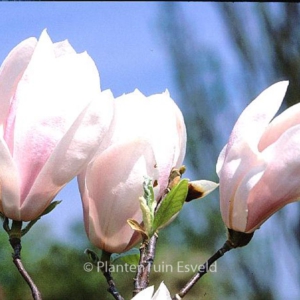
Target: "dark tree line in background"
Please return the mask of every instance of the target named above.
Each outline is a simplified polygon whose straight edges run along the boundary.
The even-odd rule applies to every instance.
[[[289,87],[285,99],[285,106],[290,106],[300,101],[300,5],[296,3],[213,3],[222,21],[231,44],[236,64],[229,70],[222,58],[222,51],[226,51],[225,47],[210,48],[193,34],[193,24],[185,18],[184,8],[181,3],[172,2],[161,5],[158,20],[161,35],[166,47],[175,80],[177,84],[180,104],[186,121],[188,134],[187,158],[188,166],[196,178],[216,180],[215,165],[218,155],[228,138],[231,128],[238,116],[234,109],[237,101],[242,109],[264,89],[279,80],[289,80]],[[246,248],[240,249],[226,258],[227,268],[223,265],[220,276],[211,275],[210,279],[218,283],[219,299],[232,299],[232,297],[243,297],[240,299],[278,299],[274,275],[279,267],[278,261],[289,257],[288,262],[293,263],[294,269],[287,268],[291,276],[298,278],[295,282],[300,283],[298,259],[300,252],[300,213],[298,204],[294,203],[294,210],[298,210],[297,218],[288,217],[288,211],[284,209],[272,217],[272,227],[264,237],[254,241]],[[217,249],[225,238],[220,220],[218,199],[204,199],[205,203],[199,203],[188,211],[192,220],[184,229],[186,238],[185,244],[199,249],[213,251]],[[178,231],[181,227],[187,216],[183,214],[177,219]],[[287,246],[278,247],[279,235]],[[227,126],[226,119],[231,127]]]

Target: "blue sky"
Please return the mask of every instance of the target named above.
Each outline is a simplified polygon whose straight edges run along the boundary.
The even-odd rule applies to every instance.
[[[168,89],[172,97],[178,104],[176,92],[170,68],[170,62],[158,29],[158,11],[163,3],[157,2],[6,2],[1,2],[0,7],[1,16],[0,23],[1,28],[0,35],[0,58],[2,62],[11,49],[21,41],[32,36],[38,37],[45,28],[54,43],[67,38],[77,52],[87,51],[96,63],[99,71],[102,90],[111,89],[115,97],[131,92],[137,88],[146,95],[160,93]],[[187,2],[181,4],[184,9],[186,17],[193,23],[193,34],[200,35],[202,40],[211,45],[220,43],[226,43],[220,22],[219,23],[212,3],[195,3]],[[61,228],[67,228],[76,218],[82,218],[81,204],[75,179],[67,187],[62,190],[56,198],[64,201],[54,211],[40,222],[49,223],[58,236],[65,236],[66,232]],[[212,40],[212,31],[217,34]]]
[[[157,19],[160,2],[4,2],[0,2],[0,17],[0,60],[2,61],[13,47],[26,38],[33,36],[38,37],[45,28],[54,43],[67,38],[77,52],[87,51],[95,62],[99,70],[102,90],[111,89],[115,97],[130,92],[137,88],[146,95],[160,93],[168,89],[173,99],[180,105],[172,77],[169,59],[157,27]],[[216,47],[222,46],[227,51],[222,51],[223,58],[229,66],[234,66],[234,61],[226,34],[215,8],[216,3],[204,2],[181,2],[186,17],[192,25],[193,33],[209,46]],[[57,236],[65,239],[66,229],[76,219],[82,219],[81,203],[75,179],[59,193],[56,199],[64,200],[52,213],[44,217],[40,222],[51,226]]]
[[[1,29],[0,38],[2,47],[0,54],[3,59],[10,49],[20,41],[30,36],[38,36],[45,27],[53,41],[68,40],[78,52],[87,51],[95,61],[99,70],[101,78],[101,85],[103,89],[111,89],[116,96],[125,92],[129,92],[138,87],[146,93],[160,92],[170,85],[166,80],[157,80],[157,73],[166,68],[160,63],[164,61],[162,50],[156,40],[151,28],[157,4],[153,3],[121,3],[89,2],[31,2],[13,3],[1,3]],[[156,80],[160,85],[155,84]]]

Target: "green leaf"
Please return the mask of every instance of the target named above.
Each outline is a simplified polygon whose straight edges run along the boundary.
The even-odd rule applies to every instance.
[[[116,254],[116,253],[111,255],[111,263],[121,262],[126,263],[130,265],[135,265],[137,266],[139,264],[140,254],[139,250],[136,248],[132,248],[132,249],[124,253],[120,254]]]
[[[167,224],[173,216],[181,210],[185,201],[188,191],[188,186],[189,180],[187,179],[182,179],[175,187],[171,189],[171,190],[162,201],[154,217],[153,227],[153,231],[155,231],[160,228]]]
[[[10,234],[9,221],[10,220],[6,217],[4,217],[3,223],[3,227],[5,231],[9,234]]]
[[[151,213],[151,211],[149,207],[148,208],[146,200],[144,197],[140,197],[139,199],[140,203],[140,207],[142,211],[143,219],[144,231],[147,233],[148,237],[151,230],[154,217],[154,213]]]
[[[144,233],[143,237],[148,239],[153,233],[152,226],[153,228],[154,215],[155,209],[157,204],[155,199],[152,181],[152,179],[146,176],[144,176],[144,180],[143,185],[144,194],[143,196],[139,198],[140,205],[141,211],[142,209],[143,221],[143,229]],[[141,232],[141,229],[137,231]],[[131,226],[135,224],[130,224]],[[134,228],[132,228],[136,230],[138,229]]]
[[[56,206],[62,202],[62,200],[58,201],[54,201],[49,204],[49,205],[39,217],[40,219],[40,217],[45,215],[51,212]]]
[[[22,229],[21,234],[21,236],[24,236],[31,228],[40,218],[39,216],[37,219],[31,221],[26,225],[24,229]]]
[[[146,176],[144,176],[143,188],[144,190],[144,195],[143,197],[145,198],[147,206],[149,207],[151,214],[155,215],[154,214],[154,212],[156,205],[156,204],[153,187],[152,179]]]
[[[90,260],[93,264],[97,266],[97,265],[100,260],[99,258],[95,252],[89,249],[85,249],[84,253],[87,254]]]
[[[50,203],[48,207],[44,210],[42,214],[40,215],[35,219],[29,222],[24,229],[22,229],[21,235],[24,236],[38,220],[43,216],[51,212],[56,206],[62,202],[63,201],[54,201]]]

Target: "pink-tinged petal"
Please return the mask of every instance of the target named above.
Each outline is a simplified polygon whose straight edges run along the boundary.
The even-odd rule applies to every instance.
[[[37,42],[35,38],[30,38],[25,40],[16,46],[8,55],[2,64],[0,70],[0,120],[1,136],[2,134],[3,126],[5,126],[6,119],[9,111],[11,100],[15,92],[17,85],[25,70],[28,65],[31,58]]]
[[[106,143],[104,142],[103,147],[108,146],[116,142],[124,141],[139,137],[147,137],[151,142],[152,148],[155,153],[160,175],[159,183],[161,187],[160,194],[166,188],[170,171],[173,167],[177,167],[181,166],[185,154],[186,144],[186,130],[182,114],[176,104],[170,97],[168,92],[157,94],[147,97],[143,95],[140,91],[136,90],[133,92],[116,98],[114,125],[112,127],[113,133]]]
[[[137,91],[133,93],[127,94],[119,97],[115,99],[114,118],[111,125],[109,134],[107,136],[104,140],[99,150],[99,153],[113,144],[132,139],[136,138],[136,136],[143,136],[145,120],[141,113],[142,111],[140,103],[145,102],[146,98],[144,95]]]
[[[156,122],[152,122],[156,125],[157,130],[161,130],[166,134],[165,139],[171,144],[175,144],[174,153],[174,167],[180,167],[184,159],[186,150],[186,145],[187,137],[185,124],[183,116],[180,110],[176,104],[172,99],[167,89],[164,93],[160,94],[156,94],[149,97],[149,101],[153,101],[153,113],[155,116],[155,120],[158,116],[162,122],[162,123]],[[161,124],[163,123],[164,124],[163,130]],[[165,120],[165,122],[162,121]],[[165,126],[168,125],[168,127]]]
[[[155,293],[152,299],[153,300],[172,300],[170,293],[167,288],[165,284],[162,282],[159,287],[157,291]]]
[[[169,174],[171,169],[174,167],[178,168],[182,165],[185,154],[187,137],[186,134],[186,129],[182,114],[175,102],[171,99],[168,90],[165,93],[153,95],[148,98],[153,103],[151,116],[155,116],[156,121],[152,122],[152,129],[155,135],[157,133],[157,138],[153,139],[152,145],[155,152],[160,172],[160,184],[161,188],[160,193],[163,193],[168,183]]]
[[[139,222],[143,221],[138,199],[143,193],[143,176],[147,175],[151,177],[155,180],[156,169],[155,167],[156,163],[151,146],[147,140],[135,139],[125,143],[115,144],[96,157],[94,161],[87,167],[86,178],[79,176],[79,182],[83,203],[86,231],[92,243],[98,247],[112,253],[126,251],[132,244],[139,242],[140,236],[133,241],[129,241],[134,232],[127,223],[127,219],[132,218]],[[86,187],[85,191],[81,190]]]
[[[222,214],[225,223],[227,227],[240,232],[244,232],[247,230],[248,212],[249,212],[248,207],[248,198],[250,193],[252,189],[257,183],[261,178],[264,172],[266,167],[264,162],[260,163],[262,164],[256,166],[249,170],[245,177],[243,179],[238,187],[234,196],[234,200],[229,205],[229,212],[228,219],[224,218],[225,215]]]
[[[15,220],[19,220],[20,195],[19,194],[19,180],[17,170],[13,161],[10,153],[4,140],[0,136],[0,198],[0,212],[4,213],[8,217]]]
[[[227,144],[226,144],[221,151],[218,157],[216,165],[216,172],[219,177],[220,177],[221,170],[222,170],[226,155],[227,151]]]
[[[268,88],[263,91],[257,98],[250,103],[242,113],[236,123],[234,127],[228,142],[227,152],[231,150],[232,147],[239,147],[243,143],[247,143],[251,148],[254,152],[257,152],[257,146],[260,139],[267,126],[278,110],[282,102],[285,95],[288,84],[288,81],[283,81],[274,84]]]
[[[159,182],[161,188],[160,192],[162,194],[167,185],[170,171],[173,167],[181,167],[185,155],[186,143],[186,130],[184,120],[181,112],[173,100],[171,99],[168,91],[161,94],[156,94],[151,96],[146,99],[148,107],[147,108],[147,113],[149,116],[147,121],[149,125],[148,127],[149,133],[148,133],[152,140],[152,146],[155,153],[160,174]]]
[[[234,218],[236,208],[240,212],[247,211],[246,198],[243,202],[236,199],[236,192],[247,174],[250,170],[258,168],[262,162],[258,159],[259,151],[257,146],[261,136],[270,121],[278,110],[283,99],[288,83],[284,81],[275,84],[265,90],[254,100],[247,107],[242,113],[235,125],[232,132],[228,143],[220,154],[217,165],[217,169],[220,180],[220,203],[222,216],[225,224],[232,224]]]
[[[44,66],[48,63],[53,66],[54,55],[52,49],[52,43],[49,37],[45,31],[44,31],[30,56],[28,54],[28,59],[30,62],[24,65],[24,69],[22,73],[22,78],[18,78],[18,82],[16,82],[17,85],[13,91],[13,96],[9,110],[9,115],[7,119],[4,135],[5,140],[12,154],[14,153],[14,146],[17,139],[15,131],[16,121],[16,116],[21,106],[25,106],[26,112],[24,118],[25,119],[21,118],[21,123],[24,123],[24,127],[26,127],[25,120],[30,120],[31,114],[27,112],[28,110],[33,111],[35,110],[35,105],[31,106],[32,99],[31,98],[32,95],[28,94],[26,86],[32,86],[32,78],[36,77],[40,79],[39,77],[44,71]],[[39,81],[34,88],[37,90],[41,89]],[[22,94],[27,101],[22,100],[21,102]],[[43,97],[40,96],[38,100],[42,102]],[[32,71],[32,70],[36,64],[37,68]],[[45,66],[45,71],[47,72],[47,68]],[[29,97],[26,99],[27,95]],[[32,74],[30,77],[30,73]]]
[[[300,187],[299,183],[300,169],[300,148],[299,144],[300,136],[300,125],[296,125],[288,130],[272,145],[267,148],[263,153],[264,158],[267,163],[266,169],[263,175],[256,185],[251,190],[248,199],[248,211],[249,209],[246,232],[254,231],[257,228],[268,218],[274,213],[288,203],[295,201],[300,197]]]
[[[31,61],[22,79],[19,83],[15,98],[17,111],[15,123],[14,138],[13,156],[19,170],[22,184],[21,189],[22,202],[29,192],[30,188],[44,165],[55,148],[63,136],[71,126],[78,116],[87,106],[92,101],[99,95],[100,91],[98,71],[93,61],[86,53],[65,55],[56,59],[53,50],[53,44],[44,31],[41,37],[35,51]]]
[[[78,117],[68,131],[62,138],[37,176],[23,203],[21,204],[22,218],[25,221],[33,218],[44,210],[63,186],[82,171],[93,157],[108,129],[113,115],[113,97],[110,91],[106,91],[98,95],[94,95],[95,99],[88,106]]]
[[[300,122],[300,103],[297,104],[290,107],[284,111],[279,115],[273,119],[271,123],[269,124],[261,138],[258,147],[260,151],[262,151],[277,140],[285,131],[294,126],[299,124]]]
[[[158,201],[162,193],[166,189],[171,169],[182,163],[185,151],[186,137],[185,127],[182,115],[178,108],[167,92],[162,94],[146,97],[136,89],[134,92],[120,97],[115,100],[114,118],[108,134],[101,145],[94,160],[88,167],[85,174],[79,175],[79,184],[84,208],[85,228],[91,242],[98,247],[110,252],[123,252],[131,248],[140,238],[127,224],[127,219],[132,218],[139,222],[143,221],[138,198],[143,195],[143,176],[150,176],[155,184],[155,196]]]
[[[135,296],[130,300],[151,300],[152,298],[152,297],[154,290],[154,286],[149,286],[151,287],[148,287],[140,292]]]
[[[181,160],[182,162],[185,153],[186,135],[186,130],[182,115],[179,109],[175,103],[170,97],[168,92],[157,94],[147,97],[137,90],[132,93],[126,94],[116,99],[116,119],[118,123],[123,125],[114,134],[113,140],[111,142],[117,141],[139,135],[147,135],[153,139],[156,144],[166,143],[174,148],[174,143],[177,147],[174,156],[176,156],[176,160]],[[140,127],[136,125],[140,123]]]
[[[231,151],[227,152],[223,166],[219,173],[219,182],[220,184],[219,188],[220,196],[220,206],[222,217],[226,225],[232,224],[233,216],[235,213],[234,209],[238,206],[239,207],[239,211],[243,211],[247,210],[247,206],[246,199],[240,202],[240,199],[236,199],[236,192],[245,177],[251,169],[256,167],[259,163],[257,160],[257,155],[249,148],[247,144],[243,144],[245,145],[240,145],[240,148],[236,147],[232,148]],[[230,226],[227,227],[231,228]]]

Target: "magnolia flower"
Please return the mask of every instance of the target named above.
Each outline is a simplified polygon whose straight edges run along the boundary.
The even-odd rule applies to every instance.
[[[288,84],[286,80],[273,85],[261,93],[242,113],[234,127],[228,142],[218,158],[217,169],[220,180],[220,201],[222,217],[227,227],[239,232],[252,233],[274,213],[290,202],[296,201],[300,194],[300,179],[299,175],[300,165],[300,103],[289,108],[272,120],[283,100]]]
[[[138,222],[142,222],[142,214],[138,198],[143,195],[143,186],[144,176],[152,177],[155,188],[156,199],[159,199],[167,187],[170,172],[172,168],[181,166],[185,154],[186,144],[186,130],[182,114],[167,92],[146,97],[136,89],[133,93],[127,94],[115,99],[115,108],[114,119],[110,131],[110,136],[104,140],[97,155],[82,174],[78,177],[84,212],[85,229],[90,240],[97,247],[111,253],[118,253],[126,251],[135,245],[140,239],[140,235],[134,232],[127,223],[128,218],[134,219]]]
[[[134,297],[133,296],[132,300],[170,300],[172,299],[168,290],[165,284],[162,282],[159,287],[157,291],[155,293],[153,297],[152,297],[154,290],[154,286],[152,286],[148,287],[140,292]]]
[[[95,153],[111,122],[113,110],[113,104],[112,95],[108,92],[101,93],[100,89],[98,72],[92,59],[85,53],[77,54],[67,41],[52,43],[45,30],[41,35],[39,41],[34,38],[30,38],[23,41],[12,50],[2,64],[0,72],[0,212],[9,218],[19,221],[28,221],[37,218],[46,208],[64,185],[80,173]]]

